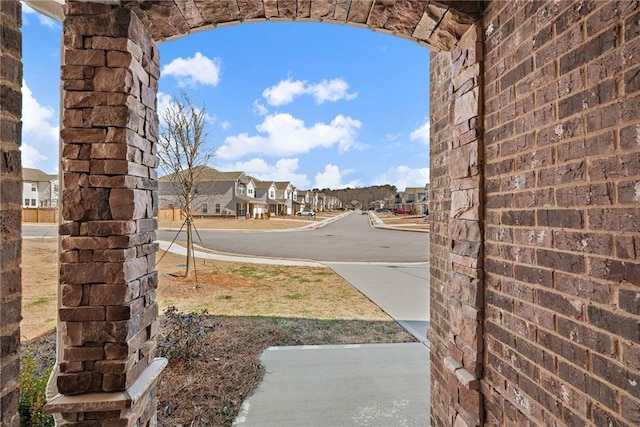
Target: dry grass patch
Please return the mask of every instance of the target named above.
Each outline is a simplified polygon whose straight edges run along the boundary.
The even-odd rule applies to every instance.
[[[228,316],[257,316],[355,320],[391,320],[384,312],[343,279],[328,268],[279,266],[226,262],[198,259],[196,264],[197,282],[194,274],[189,280],[179,276],[183,273],[184,257],[169,253],[163,255],[158,265],[160,276],[158,294],[158,301],[161,308],[176,306],[182,311],[207,311],[212,314]]]
[[[30,239],[23,240],[22,249],[22,310],[21,335],[23,340],[29,340],[55,329],[56,325],[57,294],[58,256],[58,239]]]
[[[198,280],[181,278],[185,258],[168,252],[158,266],[159,275],[158,302],[162,308],[177,306],[177,311],[161,316],[162,324],[158,339],[160,352],[170,356],[170,363],[161,376],[158,394],[159,426],[230,426],[239,411],[242,401],[252,393],[262,379],[263,369],[259,360],[261,352],[269,346],[286,345],[349,344],[380,342],[415,342],[414,338],[359,292],[330,269],[313,267],[289,267],[223,262],[198,259],[197,265]],[[25,339],[37,338],[22,345],[32,345],[42,367],[55,356],[55,334],[40,335],[54,328],[56,315],[57,239],[25,240],[23,244],[23,311],[22,332]],[[196,337],[200,345],[193,354],[184,351],[185,344],[194,341],[185,337]]]
[[[197,218],[193,221],[197,229],[203,229],[250,230],[266,230],[289,229],[299,228],[315,221],[306,217],[290,216],[288,217],[273,217],[270,219],[247,219],[225,218]],[[183,225],[183,221],[159,221],[159,228],[174,228],[178,229]]]

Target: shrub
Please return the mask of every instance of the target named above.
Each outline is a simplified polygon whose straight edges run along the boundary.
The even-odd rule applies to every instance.
[[[33,348],[29,347],[26,356],[22,358],[19,377],[20,393],[19,405],[20,425],[34,427],[54,427],[54,417],[44,414],[43,410],[46,402],[46,386],[53,367],[51,363],[49,363],[43,373],[38,374],[38,368],[34,354]]]
[[[205,328],[202,321],[202,317],[207,315],[206,309],[199,313],[194,312],[186,314],[179,312],[176,307],[170,306],[164,312],[164,324],[163,333],[158,336],[158,346],[160,354],[170,359],[176,359],[186,362],[197,359],[203,355],[207,349],[207,345],[205,340],[206,334]]]

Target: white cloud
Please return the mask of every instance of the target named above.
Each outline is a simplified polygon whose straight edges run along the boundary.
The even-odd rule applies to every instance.
[[[410,141],[417,141],[422,144],[429,145],[430,139],[430,122],[428,118],[427,118],[424,124],[419,127],[410,133]]]
[[[261,158],[254,158],[247,161],[243,161],[221,165],[216,165],[216,168],[222,170],[234,170],[243,171],[248,175],[264,181],[290,181],[295,187],[302,188],[308,187],[310,183],[306,174],[298,172],[299,167],[297,158],[284,158],[280,159],[274,164],[270,164]]]
[[[177,79],[179,87],[194,87],[200,84],[201,85],[217,86],[220,80],[221,68],[221,62],[220,58],[208,58],[197,51],[194,56],[186,59],[181,57],[175,59],[163,67],[161,73],[163,75],[170,75]]]
[[[41,161],[47,160],[47,157],[42,154],[35,148],[23,142],[20,148],[21,152],[22,166],[29,168],[38,168],[37,163]]]
[[[333,79],[331,80],[324,80],[320,83],[314,85],[310,85],[307,89],[307,93],[311,94],[315,100],[317,104],[321,104],[327,101],[331,102],[335,102],[341,99],[352,100],[357,97],[357,93],[348,93],[348,83],[341,79]]]
[[[279,107],[291,103],[296,97],[307,94],[313,97],[317,104],[321,104],[328,101],[335,102],[342,99],[351,100],[357,98],[357,93],[348,93],[349,86],[347,82],[340,78],[328,80],[324,79],[319,83],[313,84],[309,84],[305,81],[299,80],[294,81],[290,78],[281,82],[264,90],[262,94],[268,105]]]
[[[30,138],[36,140],[41,140],[48,143],[57,142],[59,137],[59,127],[51,122],[57,122],[58,118],[55,115],[55,110],[51,107],[41,105],[35,98],[24,80],[23,81],[22,93],[23,95],[22,114],[23,118],[23,133]]]
[[[42,25],[46,27],[51,29],[60,28],[61,24],[57,21],[35,10],[25,3],[23,1],[22,6],[22,10],[24,14],[31,15],[35,15],[40,23]],[[26,21],[25,24],[29,24]]]
[[[250,155],[264,155],[274,157],[290,156],[305,153],[317,148],[328,148],[337,145],[340,152],[356,149],[363,149],[364,145],[355,141],[356,131],[361,125],[361,121],[340,115],[336,116],[329,124],[316,123],[308,128],[303,121],[287,113],[267,115],[262,122],[256,126],[259,135],[251,135],[244,133],[226,138],[224,143],[216,152],[219,158],[228,160],[240,158]]]
[[[253,113],[262,116],[269,114],[269,110],[258,100],[255,100],[252,105],[252,109]]]
[[[298,80],[293,82],[290,78],[280,82],[276,85],[268,88],[263,91],[262,95],[270,106],[280,106],[288,104],[292,102],[294,98],[305,93],[305,88],[306,82]]]
[[[337,189],[349,187],[351,188],[358,187],[362,185],[358,180],[354,180],[347,182],[343,181],[346,176],[353,173],[354,169],[350,169],[341,171],[338,165],[326,164],[323,172],[320,172],[315,175],[315,183],[314,187],[322,189],[323,188]]]
[[[228,121],[223,121],[219,124],[223,130],[227,130],[230,129],[231,125],[232,124]]]
[[[429,181],[430,168],[411,168],[407,166],[398,166],[396,167],[392,167],[374,179],[374,185],[390,184],[395,185],[399,191],[403,191],[407,187],[424,187]]]
[[[168,94],[158,91],[157,96],[157,111],[158,115],[161,119],[165,114],[172,100],[172,96]]]

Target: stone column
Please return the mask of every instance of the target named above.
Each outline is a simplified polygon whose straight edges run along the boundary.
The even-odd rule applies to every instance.
[[[157,215],[156,147],[158,123],[156,108],[157,80],[159,76],[158,52],[143,24],[131,11],[117,6],[71,1],[65,7],[62,77],[63,84],[62,165],[64,184],[61,214],[65,223],[61,226],[60,281],[61,303],[59,314],[62,330],[62,359],[58,361],[57,386],[59,394],[47,404],[47,411],[60,414],[64,425],[155,426],[156,403],[155,392],[158,377],[167,360],[155,358],[158,307],[156,302],[157,272],[155,268]]]
[[[473,26],[461,39],[451,54],[451,79],[453,92],[450,107],[450,124],[453,129],[453,137],[449,154],[449,167],[451,206],[448,231],[451,239],[450,264],[447,301],[450,328],[444,365],[448,388],[453,397],[455,413],[453,423],[457,426],[471,426],[481,424],[483,411],[480,384],[482,373],[483,343],[482,331],[483,307],[482,198],[482,134],[481,87],[482,35],[480,26]]]
[[[17,0],[0,1],[0,171],[0,339],[0,426],[19,426],[19,418],[17,414],[19,396],[18,383],[21,306],[21,224],[22,180],[21,155],[19,149],[21,142],[21,117],[22,99],[21,92],[22,74],[21,3]]]
[[[431,346],[431,413],[433,425],[454,425],[458,427],[480,425],[483,420],[483,401],[480,389],[482,373],[483,347],[482,327],[483,305],[482,185],[482,93],[481,89],[482,35],[478,27],[472,26],[461,38],[451,52],[432,53],[431,60],[431,192],[430,211],[433,219],[431,233],[431,325],[428,335]]]

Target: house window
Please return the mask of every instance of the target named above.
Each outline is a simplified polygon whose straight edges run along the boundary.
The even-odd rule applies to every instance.
[[[35,207],[36,205],[37,207],[37,203],[36,199],[31,199],[31,206]]]
[[[270,191],[269,194],[269,198],[273,198],[271,199],[275,198],[275,196],[274,191]]]
[[[28,207],[29,205],[30,200],[29,199],[25,199],[24,202],[24,206]]]
[[[58,193],[59,189],[59,188],[58,184],[54,184],[53,188],[53,192],[56,193]]]
[[[243,195],[245,194],[245,187],[244,185],[240,185],[238,188],[238,194]]]
[[[202,213],[206,214],[207,212],[208,214],[208,203],[207,205],[206,203],[202,205]]]
[[[37,191],[37,184],[33,183],[31,185],[31,191],[33,192]]]
[[[220,214],[221,212],[221,205],[218,203],[216,203],[215,206],[215,212],[216,214]]]
[[[248,194],[251,195],[255,194],[254,193],[253,189],[249,188],[248,190]]]

